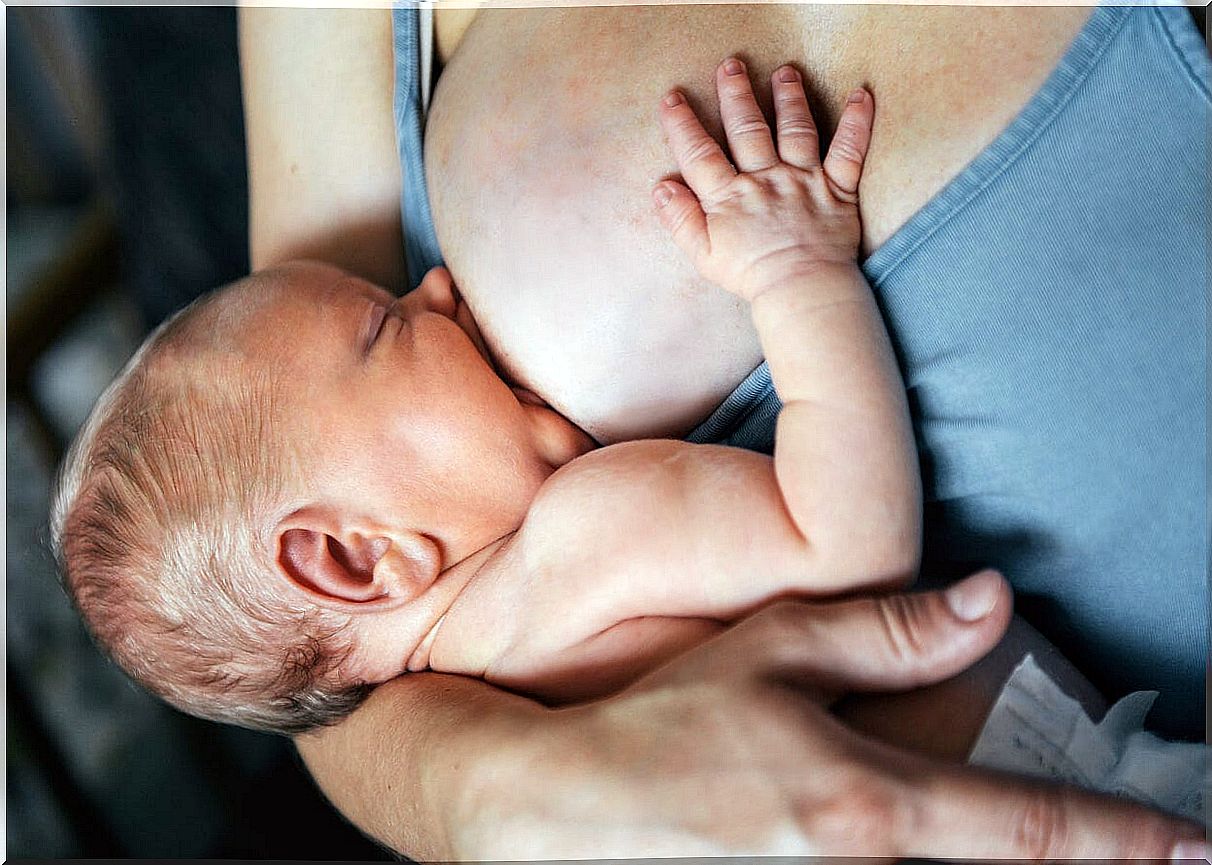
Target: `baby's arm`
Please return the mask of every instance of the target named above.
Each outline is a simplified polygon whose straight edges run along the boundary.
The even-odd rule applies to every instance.
[[[671,93],[662,104],[661,119],[687,185],[665,180],[654,192],[662,222],[705,277],[748,301],[783,408],[776,430],[775,473],[786,510],[812,555],[816,572],[831,575],[837,586],[908,581],[916,571],[920,554],[920,480],[903,385],[873,294],[856,262],[860,231],[857,188],[871,132],[873,109],[871,95],[860,89],[850,96],[824,164],[820,160],[818,139],[800,77],[790,66],[776,70],[772,80],[778,132],[777,149],[743,67],[733,58],[717,70],[720,106],[733,163],[710,137],[680,94]]]
[[[491,681],[561,699],[624,681],[721,625],[708,619],[729,620],[786,592],[819,593],[909,582],[917,571],[920,542],[920,494],[918,472],[903,387],[872,293],[855,261],[860,234],[856,191],[873,118],[869,94],[848,104],[824,166],[800,78],[774,81],[780,147],[778,153],[744,72],[730,76],[723,65],[718,76],[722,114],[736,169],[677,93],[663,104],[662,119],[687,186],[667,180],[655,190],[663,221],[703,275],[748,301],[784,408],[779,420],[774,461],[742,450],[660,441],[622,443],[588,454],[561,469],[542,489],[516,539],[526,574],[546,560],[555,579],[529,581],[528,621],[511,650],[485,673]]]

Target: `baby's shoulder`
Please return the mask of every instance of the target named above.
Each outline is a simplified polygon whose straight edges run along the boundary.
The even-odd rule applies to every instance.
[[[717,490],[753,476],[755,470],[769,470],[769,457],[725,446],[693,444],[675,440],[647,439],[610,445],[577,458],[554,473],[538,492],[523,526],[523,534],[556,534],[565,542],[575,537],[583,539],[661,523],[686,500],[702,494],[706,488]]]
[[[703,456],[703,446],[674,440],[646,439],[609,445],[584,454],[562,467],[552,475],[539,491],[531,510],[556,507],[599,506],[605,499],[618,494],[633,494],[637,485],[674,477]]]

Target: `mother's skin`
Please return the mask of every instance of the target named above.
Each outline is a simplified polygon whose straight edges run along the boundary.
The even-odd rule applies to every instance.
[[[772,69],[789,60],[800,65],[814,94],[818,126],[827,137],[849,90],[864,83],[877,97],[876,125],[861,188],[865,253],[879,246],[992,140],[1040,86],[1088,16],[1087,8],[1051,10],[757,5],[482,11],[470,25],[439,81],[427,130],[426,157],[432,206],[441,249],[488,339],[508,371],[601,441],[685,433],[702,420],[762,358],[746,308],[700,279],[660,229],[646,197],[654,182],[674,169],[652,111],[662,93],[674,84],[684,89],[699,113],[716,120],[712,69],[728,53],[744,59],[763,99]]]
[[[819,126],[829,131],[845,91],[865,82],[878,96],[877,127],[862,191],[866,250],[878,246],[993,138],[1043,81],[1086,17],[1086,10],[931,10],[757,6],[480,13],[442,77],[431,118],[428,159],[439,240],[497,354],[511,373],[603,440],[687,430],[760,360],[746,313],[720,292],[700,286],[648,211],[648,188],[670,166],[651,113],[658,95],[674,83],[685,88],[700,110],[710,108],[711,70],[724,54],[740,52],[759,81],[779,62],[797,61],[816,85]],[[336,730],[299,744],[328,793],[363,826],[398,849],[425,858],[639,853],[637,839],[684,833],[665,853],[720,852],[731,839],[746,849],[809,853],[829,844],[829,827],[809,813],[782,839],[775,804],[757,814],[714,809],[705,821],[701,798],[671,795],[683,814],[663,812],[654,827],[642,807],[626,822],[617,800],[658,796],[668,809],[672,790],[717,786],[735,801],[779,801],[786,772],[744,772],[725,745],[752,738],[803,779],[817,770],[888,791],[898,758],[873,771],[874,751],[832,749],[829,764],[786,727],[788,695],[763,682],[735,689],[706,674],[698,692],[686,671],[740,657],[752,678],[764,663],[743,635],[762,632],[761,644],[794,645],[791,632],[766,618],[677,664],[656,680],[582,712],[548,713],[478,683],[424,674],[380,688],[364,711]],[[391,123],[391,58],[386,15],[256,11],[245,15],[255,267],[302,254],[328,259],[390,286],[401,286],[398,177]],[[985,848],[929,846],[930,824],[910,823],[871,851],[1073,856],[1166,855],[1173,829],[1134,810],[1020,788],[1000,795],[975,773],[948,775],[916,763],[912,781],[969,793],[965,827],[933,825],[934,838],[985,838]],[[926,683],[940,673],[928,660],[957,635],[935,605],[920,620],[904,659],[936,675],[887,675],[892,685]],[[865,798],[851,785],[827,809],[842,828],[860,825],[889,808],[925,813],[944,796]],[[848,623],[847,645],[860,659],[881,660],[885,624],[914,605],[892,605],[890,613]],[[659,790],[638,785],[648,755],[679,767]],[[807,683],[863,684],[837,669],[802,673]],[[449,54],[462,22],[439,16],[439,48]],[[666,733],[671,722],[700,736],[689,752]],[[573,822],[592,813],[607,824],[578,840]],[[804,731],[819,735],[827,721],[805,714]],[[807,608],[793,614],[812,622],[823,614]],[[812,626],[802,643],[829,630]],[[520,848],[540,838],[552,846]]]

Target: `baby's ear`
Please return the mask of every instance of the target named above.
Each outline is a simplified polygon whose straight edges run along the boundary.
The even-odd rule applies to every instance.
[[[441,572],[441,556],[437,545],[427,537],[416,532],[357,530],[344,526],[323,510],[310,508],[298,511],[283,520],[277,528],[275,564],[282,575],[322,603],[348,610],[352,606],[380,610],[413,600],[431,586]]]

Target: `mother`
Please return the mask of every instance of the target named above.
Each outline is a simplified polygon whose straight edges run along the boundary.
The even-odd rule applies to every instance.
[[[1207,57],[1183,10],[820,8],[759,5],[437,13],[436,52],[443,67],[425,137],[436,237],[424,225],[425,182],[407,158],[402,179],[390,117],[393,66],[415,36],[415,12],[398,12],[394,59],[387,13],[245,12],[242,33],[251,163],[254,267],[301,255],[329,259],[393,287],[405,286],[397,200],[403,186],[412,277],[442,250],[503,367],[601,440],[687,432],[723,401],[699,436],[761,445],[774,405],[757,347],[743,310],[693,276],[648,211],[648,188],[671,167],[650,109],[674,83],[709,111],[710,68],[730,52],[745,57],[756,80],[792,59],[813,83],[821,129],[830,129],[843,93],[862,82],[877,96],[877,128],[862,187],[866,265],[900,351],[922,454],[927,501],[926,572],[946,579],[981,563],[1002,567],[1018,590],[1021,608],[1107,691],[1161,686],[1157,723],[1169,733],[1194,733],[1199,724],[1206,625],[1204,575],[1204,148],[1209,101]],[[732,849],[822,850],[831,820],[852,829],[861,815],[914,813],[868,836],[881,851],[970,854],[978,848],[929,846],[930,810],[895,783],[887,755],[856,744],[818,749],[789,731],[787,695],[722,686],[721,659],[769,626],[770,616],[670,668],[663,680],[588,709],[552,714],[479,684],[418,675],[380,689],[359,717],[299,746],[328,791],[360,824],[401,850],[429,858],[646,852],[635,841],[661,836],[669,853]],[[1000,798],[974,775],[898,763],[919,786],[944,777],[952,796],[967,788],[973,810],[1012,816],[966,823],[972,843],[1006,833],[1004,855],[1131,855],[1116,839],[1162,845],[1161,823],[1106,819],[1077,799],[1044,799],[1023,789]],[[843,780],[843,793],[777,820],[781,776],[769,767],[740,782],[741,756],[723,746],[744,737],[797,771]],[[879,667],[879,620],[855,611],[847,664]],[[681,795],[726,770],[733,811]],[[958,625],[926,618],[920,651],[937,655]],[[658,734],[671,721],[704,737],[702,754]],[[659,758],[678,769],[656,790],[642,760]],[[740,789],[767,805],[765,819],[735,804]],[[929,678],[920,670],[881,676],[895,686]],[[691,700],[687,683],[695,664],[708,688]],[[416,74],[408,59],[401,66],[405,102]],[[575,833],[593,813],[600,829],[579,840]],[[824,716],[809,713],[808,731],[832,730]],[[960,829],[933,827],[939,844]],[[654,686],[670,713],[654,710]]]

